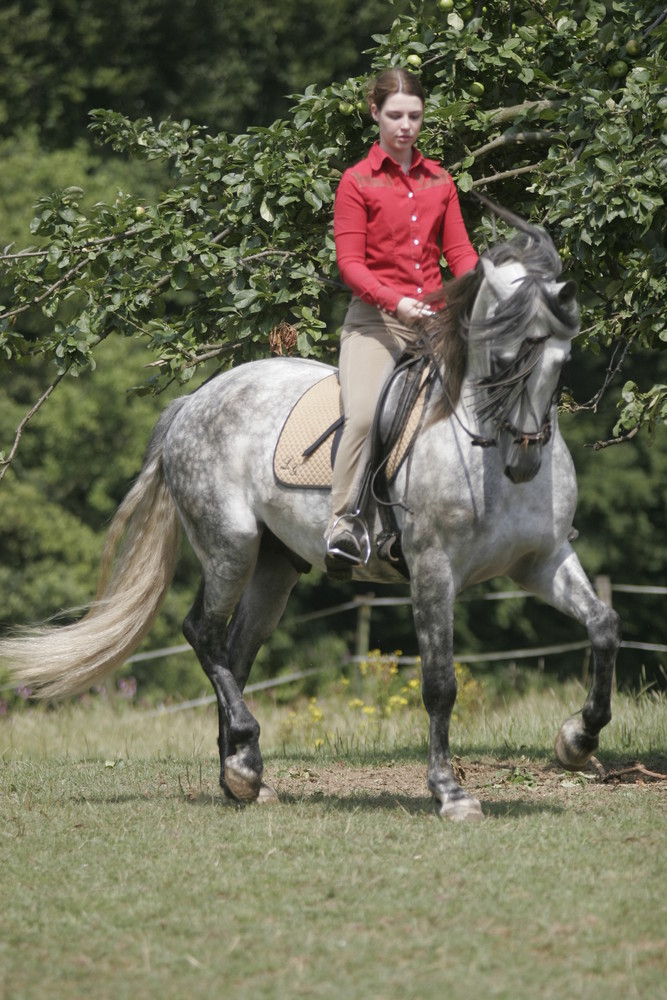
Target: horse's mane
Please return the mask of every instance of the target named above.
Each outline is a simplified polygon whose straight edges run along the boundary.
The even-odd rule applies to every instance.
[[[522,232],[511,240],[497,244],[486,251],[484,257],[496,266],[512,262],[519,262],[526,270],[526,277],[511,297],[499,307],[489,322],[472,324],[471,318],[472,308],[484,278],[483,263],[479,261],[474,270],[448,282],[429,301],[436,312],[424,331],[422,350],[434,360],[441,374],[443,390],[434,410],[433,420],[449,417],[459,401],[467,366],[468,346],[471,340],[487,339],[498,343],[524,329],[534,314],[539,300],[538,292],[546,281],[556,281],[561,271],[561,262],[553,242],[544,230],[525,223]]]

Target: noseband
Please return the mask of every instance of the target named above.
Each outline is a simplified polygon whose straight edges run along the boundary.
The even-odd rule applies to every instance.
[[[549,406],[547,413],[539,430],[535,432],[522,431],[509,421],[505,421],[499,426],[499,430],[508,433],[512,435],[512,443],[524,447],[532,445],[546,445],[551,438],[552,432],[551,420],[549,415],[553,401],[553,399]],[[473,444],[478,444],[481,446],[493,446],[497,444],[497,439],[484,439],[484,441],[473,441]]]

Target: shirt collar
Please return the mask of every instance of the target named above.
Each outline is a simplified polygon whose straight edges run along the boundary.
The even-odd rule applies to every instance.
[[[378,172],[385,169],[385,165],[393,164],[399,166],[390,154],[383,150],[377,141],[371,148],[368,157],[369,163],[372,169]],[[416,167],[420,167],[430,173],[435,174],[440,170],[440,166],[438,162],[424,157],[416,147],[413,147],[413,157],[409,173],[414,171]]]

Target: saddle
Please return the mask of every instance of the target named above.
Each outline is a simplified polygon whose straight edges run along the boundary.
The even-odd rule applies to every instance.
[[[428,358],[405,355],[399,362],[384,387],[379,401],[371,434],[371,461],[364,477],[357,506],[360,512],[366,512],[373,501],[377,504],[382,530],[376,541],[378,555],[390,561],[407,577],[408,573],[400,549],[400,535],[387,490],[408,456],[421,426],[432,383]],[[275,478],[282,485],[294,488],[330,490],[331,486],[333,461],[344,421],[337,372],[323,378],[305,392],[294,405],[282,429],[275,448],[273,465]]]

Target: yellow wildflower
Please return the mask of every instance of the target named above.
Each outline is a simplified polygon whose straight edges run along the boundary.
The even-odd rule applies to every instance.
[[[392,695],[389,699],[389,704],[393,707],[401,707],[409,705],[408,699],[401,695]]]

